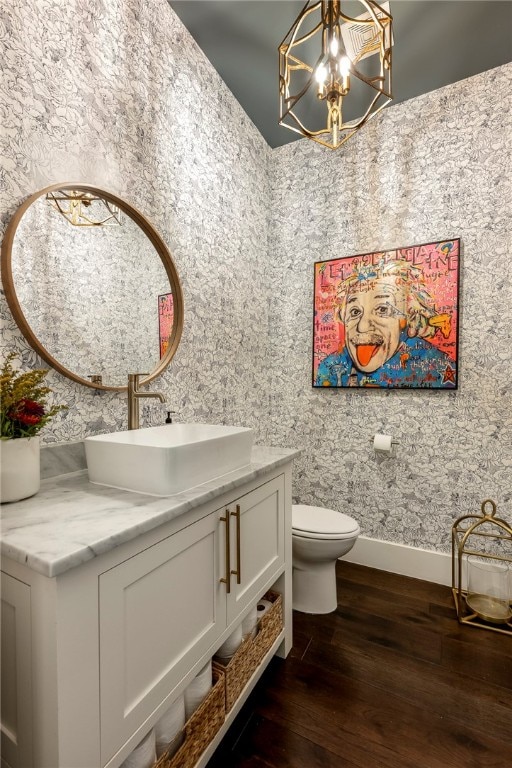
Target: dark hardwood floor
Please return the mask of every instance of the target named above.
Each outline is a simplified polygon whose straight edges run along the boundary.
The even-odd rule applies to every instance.
[[[274,658],[212,759],[207,768],[512,768],[512,637],[477,628],[461,626],[457,621],[449,588],[338,561],[338,609],[333,614],[316,616],[294,613],[294,647],[286,661]]]

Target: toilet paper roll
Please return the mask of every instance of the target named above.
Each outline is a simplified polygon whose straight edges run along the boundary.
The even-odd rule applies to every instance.
[[[261,599],[257,605],[257,610],[258,622],[265,615],[272,606],[272,604],[269,600]]]
[[[125,760],[122,764],[121,768],[151,768],[156,761],[156,750],[155,733],[153,728],[146,736]]]
[[[374,448],[376,452],[389,454],[392,450],[392,437],[388,435],[380,434],[375,434],[374,439]]]
[[[185,690],[184,696],[185,704],[185,715],[187,720],[200,705],[208,694],[212,686],[212,664],[211,659],[196,676]]]
[[[220,647],[215,655],[220,661],[225,663],[228,660],[233,657],[243,640],[242,628],[242,624],[239,624],[234,631]]]
[[[183,729],[173,740],[167,747],[167,756],[170,760],[178,751],[181,746],[185,740],[185,732]],[[163,764],[167,764],[166,762]]]
[[[184,694],[181,694],[155,725],[156,755],[158,759],[168,748],[171,743],[181,732],[185,724],[186,719]]]
[[[252,638],[256,635],[257,627],[258,615],[257,606],[254,606],[250,613],[246,616],[242,622],[242,634],[243,640],[247,640],[248,638]]]

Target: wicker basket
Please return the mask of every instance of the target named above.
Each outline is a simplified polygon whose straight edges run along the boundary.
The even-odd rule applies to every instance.
[[[153,768],[193,768],[196,764],[207,747],[220,729],[225,719],[225,678],[224,669],[213,669],[213,687],[201,704],[186,723],[181,734],[182,743],[178,751],[172,757],[167,753],[163,754]]]
[[[226,666],[214,661],[213,666],[214,670],[225,673],[226,712],[230,711],[250,678],[282,630],[283,626],[282,597],[278,593],[269,592],[263,597],[274,604],[259,621],[257,633],[253,639],[249,638],[244,641]]]

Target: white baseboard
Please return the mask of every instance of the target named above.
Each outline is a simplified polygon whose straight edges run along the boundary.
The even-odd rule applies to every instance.
[[[346,555],[342,559],[358,564],[378,569],[440,584],[451,586],[451,558],[449,554],[417,548],[410,546],[371,538],[360,535],[352,550]]]

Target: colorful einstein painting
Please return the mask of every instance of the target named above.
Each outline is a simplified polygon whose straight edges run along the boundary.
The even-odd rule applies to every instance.
[[[173,299],[172,292],[158,296],[158,309],[159,331],[160,359],[164,356],[168,348],[170,335],[172,330],[174,316]]]
[[[313,387],[407,388],[457,389],[458,335],[458,300],[460,240],[454,239],[314,263]]]

